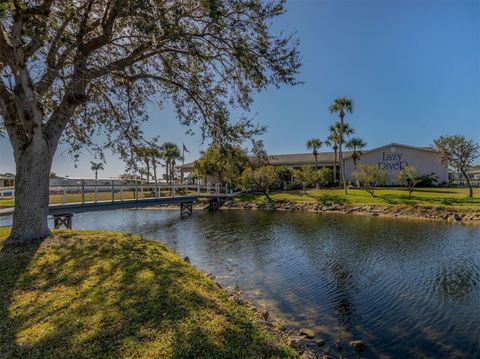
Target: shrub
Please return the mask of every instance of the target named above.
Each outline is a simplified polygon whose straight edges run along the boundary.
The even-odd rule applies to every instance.
[[[384,185],[387,179],[387,170],[381,169],[376,166],[361,164],[352,172],[353,177],[358,183],[361,186],[369,193],[373,196],[374,195],[374,191],[377,186]]]
[[[262,166],[254,170],[250,167],[247,167],[243,172],[241,176],[240,180],[244,189],[254,188],[264,193],[268,200],[273,201],[269,195],[269,190],[274,186],[278,179],[277,174],[275,170],[270,164],[266,166]]]
[[[408,190],[409,196],[410,197],[416,185],[421,182],[421,177],[420,179],[417,175],[416,167],[414,166],[408,166],[398,172],[396,179],[396,180],[398,184],[406,186]]]

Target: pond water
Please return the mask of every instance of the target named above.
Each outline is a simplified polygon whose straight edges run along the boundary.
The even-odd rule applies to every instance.
[[[208,272],[212,272],[224,286],[237,285],[258,304],[273,311],[288,325],[314,328],[325,339],[331,354],[338,355],[334,342],[341,340],[344,357],[358,357],[347,348],[349,339],[363,339],[369,348],[359,356],[369,358],[480,358],[480,227],[423,221],[301,212],[287,212],[224,210],[214,212],[196,211],[192,217],[180,221],[178,210],[141,209],[109,211],[81,214],[74,218],[74,228],[102,228],[139,234],[163,242],[182,256],[188,256],[193,264]]]

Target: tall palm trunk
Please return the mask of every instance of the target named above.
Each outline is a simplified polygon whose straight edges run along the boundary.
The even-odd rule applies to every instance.
[[[170,174],[172,178],[172,181],[175,182],[175,161],[176,160],[172,159],[170,165],[171,166],[170,170]]]
[[[169,168],[170,162],[169,164],[169,159],[166,159],[165,162],[165,174],[167,182],[168,183],[170,183]]]
[[[334,166],[333,171],[334,183],[336,186],[337,180],[337,150],[338,149],[334,148]]]
[[[347,184],[345,178],[345,171],[343,155],[342,148],[343,141],[344,121],[344,114],[343,110],[339,113],[340,119],[340,131],[339,148],[339,152],[340,172],[340,178],[343,184],[344,189],[344,193],[347,194]]]
[[[95,180],[99,179],[98,178],[98,170],[95,170]]]
[[[156,168],[157,170],[156,162],[154,158],[152,158],[152,162],[153,172],[155,187],[155,194],[157,195],[158,184],[157,179],[157,173]]]
[[[147,172],[146,177],[147,175],[146,182],[147,180],[147,185],[150,181],[150,164],[149,160],[145,160],[146,168]]]

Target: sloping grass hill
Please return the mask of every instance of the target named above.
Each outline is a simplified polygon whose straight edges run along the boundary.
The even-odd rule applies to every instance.
[[[125,234],[94,231],[60,231],[53,237],[40,242],[23,245],[5,244],[8,230],[0,228],[0,358],[279,358],[296,356],[280,337],[266,332],[258,323],[252,310],[229,299],[228,294],[203,274],[160,243]]]

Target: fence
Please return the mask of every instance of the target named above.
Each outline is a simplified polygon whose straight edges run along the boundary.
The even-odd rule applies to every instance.
[[[229,194],[228,188],[219,184],[209,185],[211,184],[204,185],[196,184],[192,185],[182,184],[151,184],[133,183],[117,182],[113,180],[107,184],[103,180],[101,184],[90,183],[91,181],[80,180],[75,184],[69,184],[53,186],[49,186],[50,204],[83,203],[89,203],[139,200],[146,199],[156,199],[169,197],[192,196],[217,196]],[[14,187],[0,189],[0,198],[10,198],[14,197]]]

